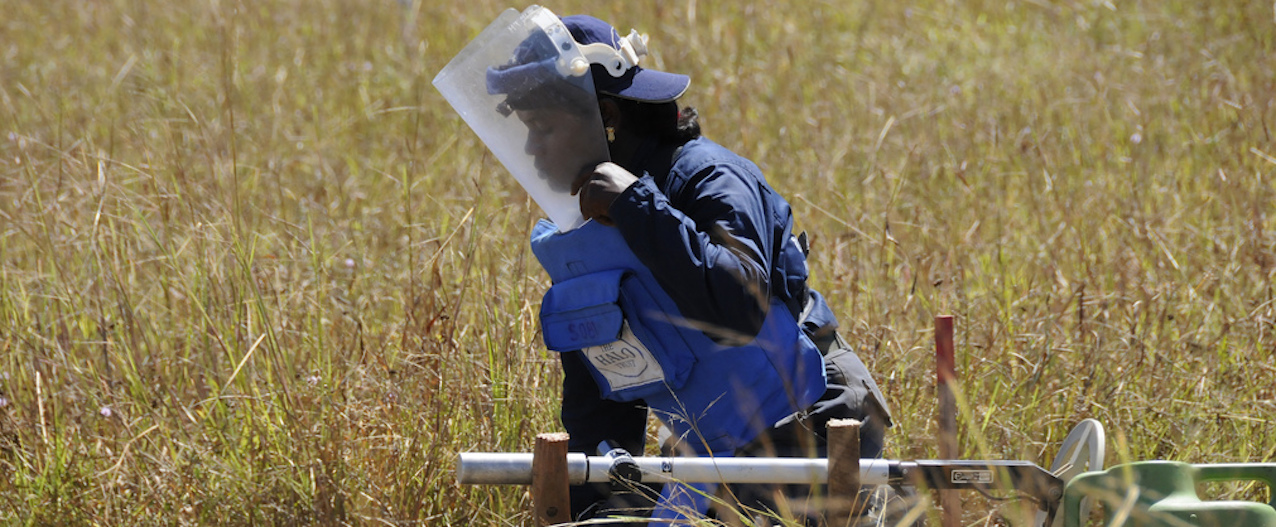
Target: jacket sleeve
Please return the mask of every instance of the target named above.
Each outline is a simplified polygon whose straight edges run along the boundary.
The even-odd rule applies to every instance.
[[[703,169],[688,180],[675,203],[658,189],[649,175],[642,177],[619,196],[611,206],[609,213],[630,247],[677,303],[683,314],[717,340],[732,337],[753,338],[761,326],[769,296],[770,265],[775,249],[771,240],[771,227],[777,219],[770,217],[763,183],[743,173],[743,169],[729,164],[716,164]]]

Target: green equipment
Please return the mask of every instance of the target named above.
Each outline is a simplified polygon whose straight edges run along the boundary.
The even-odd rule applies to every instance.
[[[1167,461],[1143,461],[1114,466],[1105,471],[1086,472],[1075,476],[1067,483],[1061,514],[1065,527],[1077,527],[1085,524],[1088,515],[1083,511],[1082,500],[1088,498],[1102,503],[1106,511],[1104,525],[1138,527],[1173,527],[1182,526],[1205,527],[1276,527],[1276,463],[1195,464]],[[1262,481],[1269,489],[1270,502],[1242,501],[1202,501],[1195,490],[1198,483],[1224,481]]]

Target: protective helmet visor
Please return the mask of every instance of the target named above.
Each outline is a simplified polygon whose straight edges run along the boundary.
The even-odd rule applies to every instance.
[[[544,7],[532,6],[520,14],[511,8],[500,16],[466,47],[436,76],[432,83],[562,232],[584,224],[577,197],[570,195],[571,183],[585,168],[610,159],[587,57],[557,16]]]

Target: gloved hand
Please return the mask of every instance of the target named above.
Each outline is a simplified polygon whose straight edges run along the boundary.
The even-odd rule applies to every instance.
[[[580,207],[583,216],[609,226],[614,224],[609,215],[609,208],[616,198],[639,178],[613,162],[604,162],[592,167],[586,168],[572,184],[571,195],[579,195]]]

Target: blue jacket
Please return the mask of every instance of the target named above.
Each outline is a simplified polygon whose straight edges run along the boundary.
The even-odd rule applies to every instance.
[[[698,137],[682,145],[671,155],[659,155],[661,146],[650,145],[635,158],[644,160],[645,166],[625,166],[641,178],[615,200],[608,211],[629,249],[675,303],[682,317],[710,330],[705,334],[718,341],[733,335],[757,333],[772,302],[785,306],[809,336],[837,327],[837,321],[821,296],[808,288],[804,249],[799,247],[792,234],[793,220],[788,203],[769,186],[756,164],[707,139]],[[646,433],[647,406],[644,401],[621,401],[605,398],[580,352],[559,353],[564,368],[562,422],[570,437],[570,450],[593,453],[602,440],[612,440],[631,452],[643,452]],[[600,488],[572,487],[572,504],[588,504],[602,496]],[[667,495],[661,503],[678,503]],[[666,495],[678,486],[665,486]],[[704,508],[699,502],[692,509]]]

